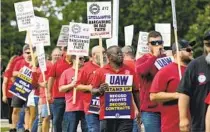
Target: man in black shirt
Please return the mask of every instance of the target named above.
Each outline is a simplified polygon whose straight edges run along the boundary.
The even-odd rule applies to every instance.
[[[190,132],[188,131],[195,132],[205,132],[205,116],[207,109],[207,104],[203,103],[209,91],[210,87],[210,31],[208,31],[204,36],[203,42],[204,44],[204,55],[197,58],[191,62],[188,66],[179,86],[178,91],[180,93],[178,105],[179,105],[180,126],[180,131],[183,132]],[[190,110],[191,120],[191,122],[189,121],[188,110],[189,109]]]

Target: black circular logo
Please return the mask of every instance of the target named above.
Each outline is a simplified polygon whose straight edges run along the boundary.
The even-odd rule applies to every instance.
[[[17,7],[18,12],[23,12],[24,10],[24,6],[21,4],[20,3]]]
[[[99,13],[100,11],[100,6],[96,4],[92,4],[89,8],[90,12],[95,15]]]
[[[64,34],[65,33],[69,31],[69,28],[68,27],[64,27],[63,30]]]
[[[81,28],[78,24],[74,24],[72,27],[72,31],[73,33],[77,33],[81,32]]]

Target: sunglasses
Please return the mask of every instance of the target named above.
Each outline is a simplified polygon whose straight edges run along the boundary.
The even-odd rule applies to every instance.
[[[152,45],[162,45],[163,43],[163,41],[162,40],[159,40],[155,41],[150,41],[149,43]]]
[[[204,43],[204,45],[207,45],[205,46],[210,47],[210,43]]]
[[[32,52],[25,52],[26,54],[30,54]]]
[[[185,48],[187,49],[182,49],[187,52],[192,52],[192,48]]]
[[[85,60],[84,57],[80,57],[79,59],[80,61]]]

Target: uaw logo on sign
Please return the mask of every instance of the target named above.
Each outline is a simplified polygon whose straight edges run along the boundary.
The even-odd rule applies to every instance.
[[[68,27],[64,27],[63,30],[64,33],[68,33],[69,32],[69,28]]]
[[[77,33],[81,32],[81,28],[78,24],[74,24],[72,27],[72,32],[76,34]]]
[[[21,4],[20,3],[17,7],[18,12],[23,12],[24,10],[24,6]]]
[[[38,22],[36,22],[36,27],[35,25],[36,29],[38,29],[40,28],[40,23]]]
[[[92,4],[89,8],[90,12],[95,15],[99,13],[100,11],[100,6],[97,4]]]
[[[143,33],[141,37],[141,39],[142,43],[147,44],[148,33],[147,35],[147,33]]]

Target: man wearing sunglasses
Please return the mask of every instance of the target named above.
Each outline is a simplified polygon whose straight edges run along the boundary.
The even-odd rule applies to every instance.
[[[76,96],[76,102],[74,105],[73,100],[73,92],[76,82],[74,78],[75,78],[76,59],[76,56],[72,54],[71,59],[72,67],[70,67],[63,72],[60,78],[59,83],[59,92],[63,92],[65,95],[65,105],[66,103],[65,110],[65,117],[66,115],[64,122],[65,120],[65,124],[63,128],[63,132],[76,132],[79,121],[81,121],[81,128],[82,132],[88,132],[87,124],[86,124],[84,111],[84,107],[82,97],[83,99],[84,93],[81,91],[77,91]],[[79,73],[81,68],[84,64],[84,57],[80,57],[79,60],[78,65],[79,71],[78,71]]]
[[[162,36],[159,32],[155,31],[151,31],[148,36],[148,46],[150,50],[150,53],[144,55],[136,61],[136,72],[138,75],[140,83],[140,102],[141,117],[145,130],[145,132],[158,132],[162,131],[160,129],[160,107],[158,103],[150,101],[149,96],[149,92],[151,85],[152,81],[154,77],[158,71],[154,64],[157,59],[163,56],[163,43]]]
[[[177,91],[180,93],[178,102],[180,122],[179,126],[181,132],[190,132],[188,131],[195,132],[204,132],[205,130],[205,117],[207,109],[207,104],[204,103],[205,97],[206,99],[208,92],[209,94],[210,82],[210,31],[206,32],[203,39],[204,47],[204,55],[201,56],[192,61],[188,66],[182,79],[181,80],[179,87]],[[189,109],[191,118],[191,122],[189,119],[188,114],[188,110]]]
[[[180,81],[178,69],[177,49],[175,44],[173,44],[172,49],[172,53],[174,58],[174,62],[171,63],[164,67],[158,72],[154,78],[150,91],[150,100],[158,103],[162,104],[162,107],[160,111],[161,113],[161,132],[178,132],[179,130],[179,124],[178,99],[179,95],[176,91]],[[188,41],[184,40],[180,40],[179,43],[180,60],[179,62],[181,65],[181,71],[182,75],[183,75],[187,65],[192,59],[192,51]]]

